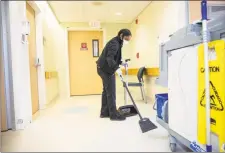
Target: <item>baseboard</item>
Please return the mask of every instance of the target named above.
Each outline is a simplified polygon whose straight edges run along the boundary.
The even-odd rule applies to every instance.
[[[48,108],[55,104],[60,97],[60,96],[59,92],[49,103],[45,104],[40,107],[40,110],[43,110]]]
[[[59,92],[47,105],[46,103],[46,108],[48,108],[55,104],[59,98],[60,97],[59,94]]]

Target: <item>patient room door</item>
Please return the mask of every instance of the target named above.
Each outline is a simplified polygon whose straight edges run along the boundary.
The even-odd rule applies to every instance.
[[[26,12],[27,18],[30,23],[30,34],[28,37],[29,47],[28,45],[29,51],[30,69],[30,73],[31,89],[32,107],[32,113],[35,114],[39,109],[39,104],[38,87],[38,78],[37,67],[35,66],[36,62],[36,56],[37,58],[36,49],[36,34],[35,17],[35,12],[31,6],[27,3],[26,6]]]
[[[103,46],[103,32],[101,31],[69,31],[68,36],[68,40],[69,60],[70,82],[70,92],[71,96],[80,95],[88,95],[101,94],[102,90],[102,82],[100,78],[97,73],[96,60],[97,62],[98,57],[93,57],[93,48],[92,41],[94,40],[98,40],[99,42],[99,54],[100,56]]]

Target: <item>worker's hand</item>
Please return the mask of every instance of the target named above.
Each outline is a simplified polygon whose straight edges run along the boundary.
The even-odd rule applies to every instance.
[[[122,64],[121,65],[125,67],[128,67],[128,63],[126,62],[122,62]]]
[[[119,67],[116,71],[116,73],[117,73],[119,77],[123,78],[122,73],[122,71]]]

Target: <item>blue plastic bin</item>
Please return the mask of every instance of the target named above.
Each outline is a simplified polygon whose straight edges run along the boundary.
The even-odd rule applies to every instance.
[[[158,117],[162,119],[163,119],[162,114],[162,107],[163,107],[165,102],[168,101],[168,94],[166,93],[162,93],[164,94],[157,94],[155,95],[156,103],[157,109],[156,107],[157,115]]]

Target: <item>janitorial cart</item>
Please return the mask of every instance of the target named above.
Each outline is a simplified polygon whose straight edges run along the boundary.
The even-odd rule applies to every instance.
[[[190,24],[174,33],[169,40],[160,45],[160,75],[156,82],[158,84],[168,88],[168,93],[156,95],[157,122],[166,129],[168,130],[170,137],[170,146],[172,151],[176,151],[176,144],[179,142],[186,146],[194,152],[225,152],[225,69],[225,14],[212,20],[207,19],[206,1],[202,1],[202,21],[194,24]]]

